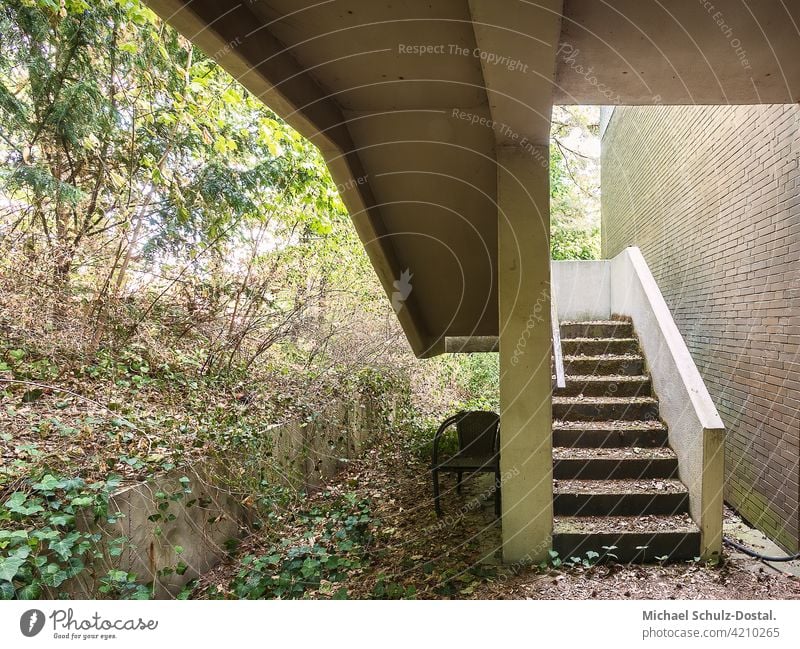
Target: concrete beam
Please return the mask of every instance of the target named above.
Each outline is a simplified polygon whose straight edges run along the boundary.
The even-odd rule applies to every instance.
[[[499,349],[499,338],[496,336],[474,336],[454,337],[448,336],[445,340],[445,352],[450,353],[497,352]]]
[[[496,124],[495,131],[498,145],[526,148],[530,145],[549,145],[556,51],[561,28],[563,0],[540,0],[535,3],[524,3],[513,0],[469,0],[476,42],[482,54],[481,62],[491,114]]]

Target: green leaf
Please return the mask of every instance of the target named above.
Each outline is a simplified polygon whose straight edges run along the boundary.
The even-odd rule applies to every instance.
[[[13,541],[23,541],[28,539],[29,533],[25,530],[0,530],[0,542],[7,540],[8,542]]]
[[[46,474],[41,481],[32,485],[33,489],[40,490],[38,491],[52,492],[64,486],[63,481],[59,480],[50,474]]]
[[[57,514],[50,516],[49,521],[51,525],[58,526],[69,526],[73,524],[75,520],[74,516],[70,514]]]
[[[29,584],[20,589],[17,594],[18,598],[22,600],[36,600],[41,598],[41,587],[37,584]]]
[[[60,538],[60,533],[57,531],[49,529],[45,529],[41,530],[33,531],[32,536],[41,541],[52,541],[56,540]]]
[[[50,549],[58,555],[63,561],[67,561],[72,554],[72,549],[80,536],[79,532],[73,532],[64,537],[62,540],[50,545]]]
[[[43,507],[35,503],[28,505],[25,504],[28,497],[24,492],[14,492],[9,498],[4,505],[13,513],[25,516],[44,511]]]
[[[25,562],[25,557],[9,557],[7,558],[0,558],[0,582],[4,581],[11,582],[17,574],[19,570]]]
[[[14,585],[7,581],[2,581],[0,584],[0,600],[9,600],[13,599],[15,595]]]

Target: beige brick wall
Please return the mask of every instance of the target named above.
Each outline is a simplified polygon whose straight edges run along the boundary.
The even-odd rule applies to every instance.
[[[726,499],[747,519],[787,549],[798,550],[798,519],[800,430],[800,118],[800,106],[649,107],[617,107],[602,142],[602,255],[612,257],[629,244],[641,247],[729,432],[726,444]]]

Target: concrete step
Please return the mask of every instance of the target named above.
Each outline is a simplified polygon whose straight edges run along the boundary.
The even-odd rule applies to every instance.
[[[616,354],[639,354],[639,349],[638,340],[635,338],[573,338],[573,339],[561,339],[563,353],[566,355],[593,355]]]
[[[625,355],[573,356],[564,355],[563,361],[566,375],[578,375],[582,376],[591,375],[597,376],[608,375],[642,376],[645,372],[644,360],[641,356],[632,354]]]
[[[656,515],[673,515],[688,512],[689,499],[687,490],[678,479],[658,479],[640,480],[554,480],[554,514],[564,516],[627,516]]]
[[[558,420],[575,421],[643,420],[658,420],[659,414],[658,401],[651,397],[553,397],[552,402],[553,418]]]
[[[609,321],[597,321],[583,322],[565,321],[560,323],[560,332],[562,339],[585,338],[630,338],[634,336],[633,324],[629,321],[621,320],[611,320]]]
[[[667,516],[554,517],[553,547],[563,561],[573,557],[584,559],[588,551],[598,552],[600,560],[608,559],[620,562],[652,562],[658,560],[684,560],[694,558],[700,554],[700,532],[696,525],[687,514]]]
[[[652,392],[651,382],[648,376],[644,375],[635,376],[616,375],[618,376],[572,375],[566,377],[566,388],[554,388],[554,396],[576,396],[580,395],[591,396],[625,397],[630,396],[650,396]]]
[[[553,426],[553,447],[603,448],[628,447],[660,447],[668,445],[668,435],[667,430],[663,423],[656,421],[596,421],[588,422],[555,420]]]
[[[631,447],[629,448],[554,448],[553,455],[554,460],[553,473],[554,478],[567,480],[576,479],[590,480],[623,479],[656,479],[675,478],[678,474],[678,460],[671,448],[645,448]]]

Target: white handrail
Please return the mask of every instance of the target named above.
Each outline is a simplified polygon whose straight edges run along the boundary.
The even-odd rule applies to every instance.
[[[562,348],[560,334],[560,326],[558,316],[555,287],[551,282],[551,323],[553,346],[553,351],[556,379],[556,388],[566,388]]]

